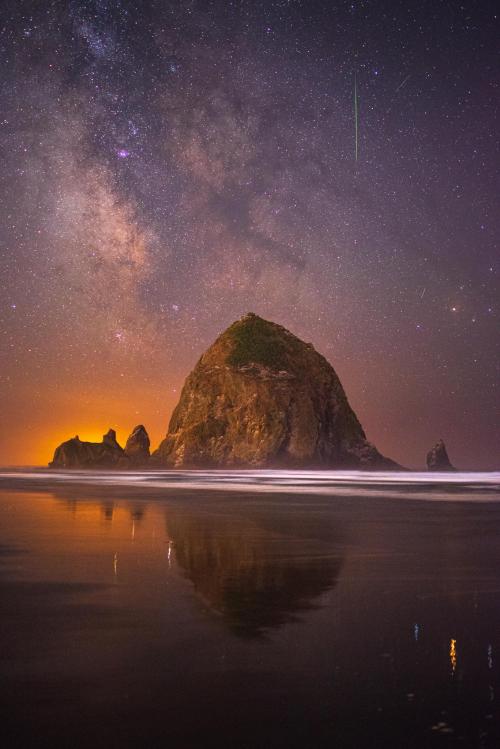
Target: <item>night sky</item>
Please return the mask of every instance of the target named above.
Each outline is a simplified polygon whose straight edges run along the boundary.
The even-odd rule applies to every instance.
[[[57,443],[78,433],[82,439],[96,439],[113,426],[122,442],[138,422],[146,424],[155,448],[165,432],[185,376],[218,333],[249,310],[284,325],[323,353],[333,365],[368,436],[382,452],[409,467],[423,467],[427,450],[442,436],[456,466],[481,469],[499,467],[499,394],[498,29],[494,2],[277,1],[28,2],[3,0],[1,8],[0,179],[1,220],[0,225],[0,464],[45,463]],[[354,104],[355,83],[358,108],[357,161]]]

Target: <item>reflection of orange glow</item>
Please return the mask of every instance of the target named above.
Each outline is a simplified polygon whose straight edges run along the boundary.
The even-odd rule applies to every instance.
[[[135,508],[126,500],[120,499],[111,504],[103,500],[90,499],[80,492],[76,494],[61,491],[56,494],[24,492],[25,501],[12,503],[7,517],[2,517],[2,534],[12,543],[17,528],[23,526],[30,539],[30,547],[33,551],[33,564],[35,569],[38,555],[48,553],[52,555],[50,561],[57,573],[61,575],[59,555],[78,551],[101,554],[104,537],[112,544],[111,561],[113,566],[121,560],[121,553],[125,550],[131,550],[142,545],[150,546],[158,541],[159,554],[164,562],[165,544],[165,510],[144,504],[144,514],[140,525],[135,524],[135,537],[133,545],[129,534]],[[107,509],[113,509],[113,523],[102,524],[103,512]],[[0,490],[0,498],[12,500],[9,491]],[[66,571],[70,577],[79,570],[75,567]],[[110,558],[106,555],[106,568],[109,569]],[[56,546],[59,552],[53,552]]]
[[[130,540],[130,529],[134,507],[127,499],[117,499],[114,504],[113,523],[102,524],[103,501],[85,498],[85,494],[72,492],[66,495],[61,491],[56,494],[23,492],[21,502],[8,491],[0,489],[0,500],[5,511],[2,517],[2,542],[13,547],[18,543],[21,528],[23,541],[22,572],[26,579],[41,580],[55,580],[63,582],[116,583],[122,578],[129,583],[137,584],[137,593],[149,595],[145,576],[152,574],[157,579],[165,574],[167,567],[165,552],[167,540],[165,525],[165,507],[143,502],[143,515],[140,526],[136,523],[135,541]],[[138,554],[149,560],[147,565],[137,565]],[[102,595],[108,595],[103,589]]]
[[[451,639],[450,644],[450,649],[449,653],[452,670],[452,674],[454,674],[456,669],[457,662],[456,651],[456,641],[455,639]]]

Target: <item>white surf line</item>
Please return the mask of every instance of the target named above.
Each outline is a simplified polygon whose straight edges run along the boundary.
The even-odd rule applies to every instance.
[[[24,481],[58,484],[128,487],[151,489],[181,489],[195,491],[205,490],[253,493],[279,493],[344,496],[368,496],[417,499],[440,501],[500,501],[500,472],[477,473],[473,472],[434,473],[418,472],[298,471],[262,470],[163,470],[127,472],[119,471],[60,471],[36,470],[10,471],[0,472],[0,487],[2,479],[20,483]]]

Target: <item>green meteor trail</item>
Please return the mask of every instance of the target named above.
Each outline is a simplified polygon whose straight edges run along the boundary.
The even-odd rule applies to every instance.
[[[356,71],[354,77],[354,109],[355,131],[355,160],[357,163],[358,157],[358,107],[357,92],[357,88]]]

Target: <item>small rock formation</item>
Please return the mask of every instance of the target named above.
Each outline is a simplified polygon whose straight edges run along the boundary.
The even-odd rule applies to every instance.
[[[48,465],[53,468],[102,468],[117,467],[124,459],[124,449],[117,443],[115,430],[111,429],[104,435],[101,443],[84,442],[79,439],[78,435],[58,446],[55,451],[53,461]]]
[[[133,430],[127,441],[125,448],[125,454],[126,456],[134,466],[144,464],[149,460],[150,454],[150,440],[144,425],[138,425]]]
[[[123,449],[118,443],[116,437],[116,432],[114,429],[110,428],[106,434],[103,437],[102,443],[108,448],[112,451],[116,451],[117,450],[121,453],[123,453]]]
[[[381,455],[367,439],[361,425],[349,404],[339,379],[332,367],[310,344],[305,343],[284,328],[250,313],[231,325],[202,356],[186,381],[178,404],[171,417],[167,436],[152,457],[160,464],[174,466],[247,466],[251,467],[282,466],[337,468],[399,468],[396,463]]]
[[[428,471],[455,471],[456,469],[450,462],[444,441],[441,438],[428,453],[426,459]]]

